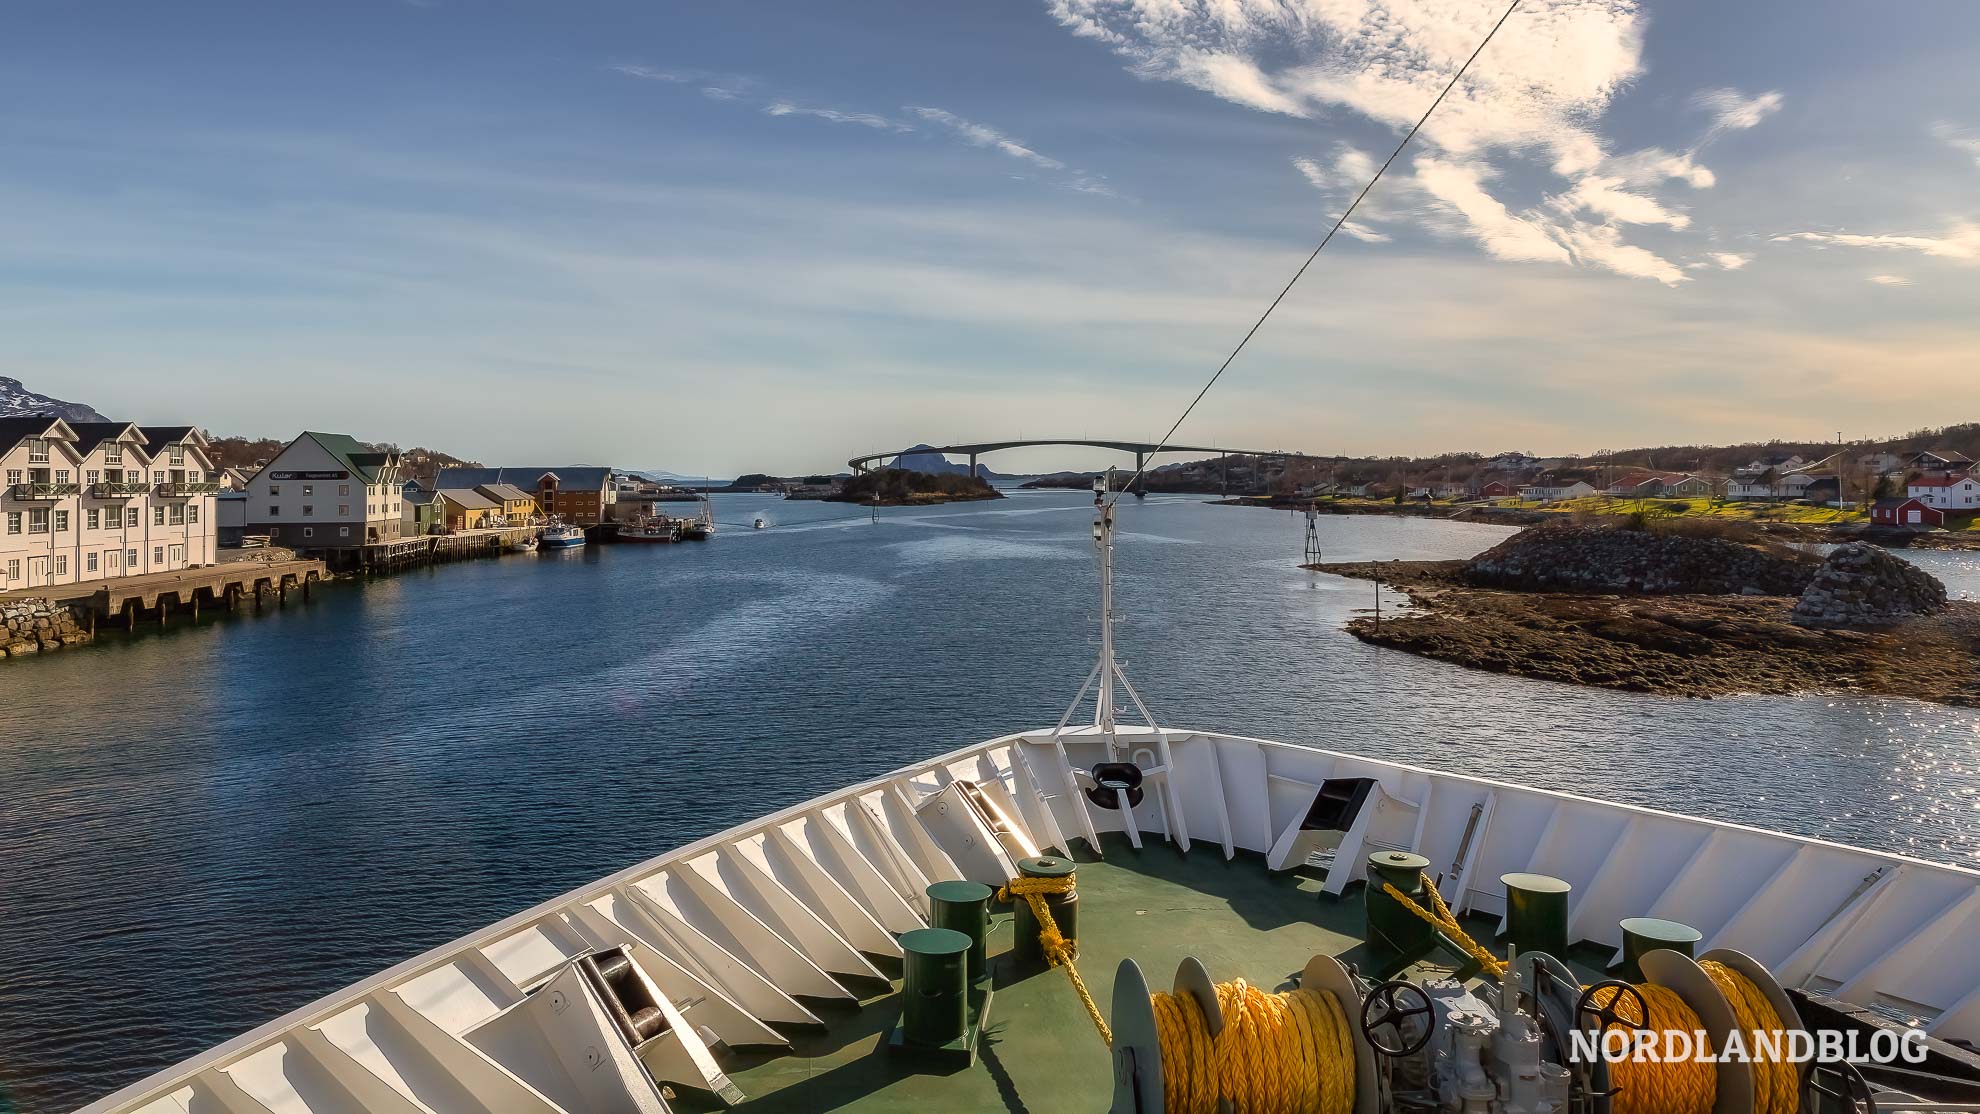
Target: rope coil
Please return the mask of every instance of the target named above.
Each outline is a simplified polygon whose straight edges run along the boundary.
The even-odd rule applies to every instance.
[[[1164,1109],[1180,1114],[1215,1114],[1226,1100],[1236,1114],[1351,1114],[1355,1095],[1356,1054],[1350,1022],[1339,1001],[1329,992],[1304,987],[1273,994],[1241,979],[1214,984],[1223,1026],[1213,1037],[1201,1005],[1190,994],[1150,993],[1163,1069]],[[1060,931],[1044,898],[1049,894],[1074,892],[1075,875],[1055,878],[1016,877],[996,892],[999,902],[1025,899],[1040,926],[1039,944],[1050,966],[1061,967],[1104,1042],[1112,1047],[1113,1034],[1075,966],[1076,948]]]

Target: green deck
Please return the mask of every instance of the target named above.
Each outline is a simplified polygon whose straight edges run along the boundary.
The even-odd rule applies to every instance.
[[[976,1065],[946,1075],[918,1073],[878,1050],[899,1014],[897,987],[872,986],[860,1008],[810,1003],[828,1025],[824,1032],[793,1032],[793,1049],[781,1054],[745,1052],[727,1062],[731,1077],[749,1098],[742,1110],[810,1112],[849,1108],[864,1112],[1103,1110],[1112,1093],[1110,1057],[1061,971],[1049,969],[1014,979],[1000,957],[1011,947],[1012,919],[1007,906],[994,906],[989,942],[994,999]],[[1351,964],[1361,959],[1362,908],[1359,885],[1345,898],[1324,895],[1320,871],[1268,872],[1259,856],[1244,854],[1229,862],[1207,845],[1186,856],[1155,842],[1137,853],[1120,837],[1106,837],[1106,859],[1078,853],[1080,970],[1104,1013],[1109,1011],[1115,970],[1122,958],[1134,957],[1153,989],[1167,990],[1180,960],[1194,954],[1216,981],[1245,978],[1267,988],[1283,988],[1314,953],[1332,954]],[[1488,941],[1496,919],[1468,922],[1474,937]],[[1413,976],[1434,975],[1435,965],[1412,971]]]

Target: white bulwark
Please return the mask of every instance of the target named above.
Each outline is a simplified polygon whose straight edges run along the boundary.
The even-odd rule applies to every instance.
[[[301,550],[357,547],[398,541],[404,533],[399,453],[392,451],[375,451],[346,435],[304,431],[247,481],[246,534],[267,536],[273,544]]]
[[[0,479],[0,590],[45,588],[213,564],[217,550],[213,507],[219,484],[204,435],[190,426],[143,427],[121,422],[71,423],[45,415],[0,420]]]

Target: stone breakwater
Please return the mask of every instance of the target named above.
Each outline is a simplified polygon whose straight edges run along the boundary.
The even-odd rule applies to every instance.
[[[1685,594],[1800,595],[1815,577],[1818,561],[1812,556],[1785,549],[1764,549],[1728,539],[1659,534],[1604,526],[1544,526],[1524,530],[1468,562],[1462,580],[1472,586],[1523,591],[1554,591],[1660,595]]]
[[[1870,543],[1855,542],[1843,545],[1830,554],[1798,600],[1791,616],[1795,625],[1816,628],[1872,628],[1888,626],[1944,610],[1949,602],[1944,585],[1926,572]]]
[[[7,657],[19,657],[90,642],[94,636],[81,626],[76,616],[70,609],[47,598],[34,597],[15,600],[0,606],[0,622],[4,622],[4,634],[0,636],[0,648]]]

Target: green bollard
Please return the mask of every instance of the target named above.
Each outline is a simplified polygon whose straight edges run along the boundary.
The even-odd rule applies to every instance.
[[[1382,969],[1386,972],[1396,971],[1427,954],[1435,947],[1435,930],[1431,924],[1416,916],[1384,891],[1384,883],[1391,884],[1426,910],[1431,908],[1424,871],[1429,865],[1428,858],[1408,852],[1386,851],[1371,854],[1368,859],[1369,875],[1364,892],[1366,943],[1382,960]]]
[[[939,1047],[963,1037],[967,1022],[967,954],[972,946],[968,935],[945,928],[914,929],[899,936],[906,961],[901,1030],[908,1044]]]
[[[1014,894],[1014,938],[1012,956],[1020,968],[1032,968],[1048,964],[1038,939],[1040,925],[1027,899]],[[1045,903],[1060,933],[1077,954],[1077,896],[1075,892],[1043,895]],[[1069,858],[1052,856],[1021,859],[1017,864],[1020,877],[1039,878],[1059,878],[1073,875],[1077,864]]]
[[[931,926],[960,932],[970,938],[971,944],[968,955],[968,977],[973,981],[982,977],[987,969],[987,953],[988,903],[994,892],[988,885],[964,880],[930,883],[925,892],[931,904]]]
[[[1645,917],[1620,920],[1623,940],[1621,977],[1632,982],[1642,980],[1643,976],[1639,963],[1642,954],[1659,949],[1675,950],[1688,957],[1693,957],[1695,946],[1702,938],[1702,932],[1676,921]]]
[[[1565,881],[1545,875],[1525,873],[1510,873],[1500,876],[1506,891],[1507,937],[1520,954],[1538,951],[1562,959],[1567,947],[1568,899],[1572,886]]]

